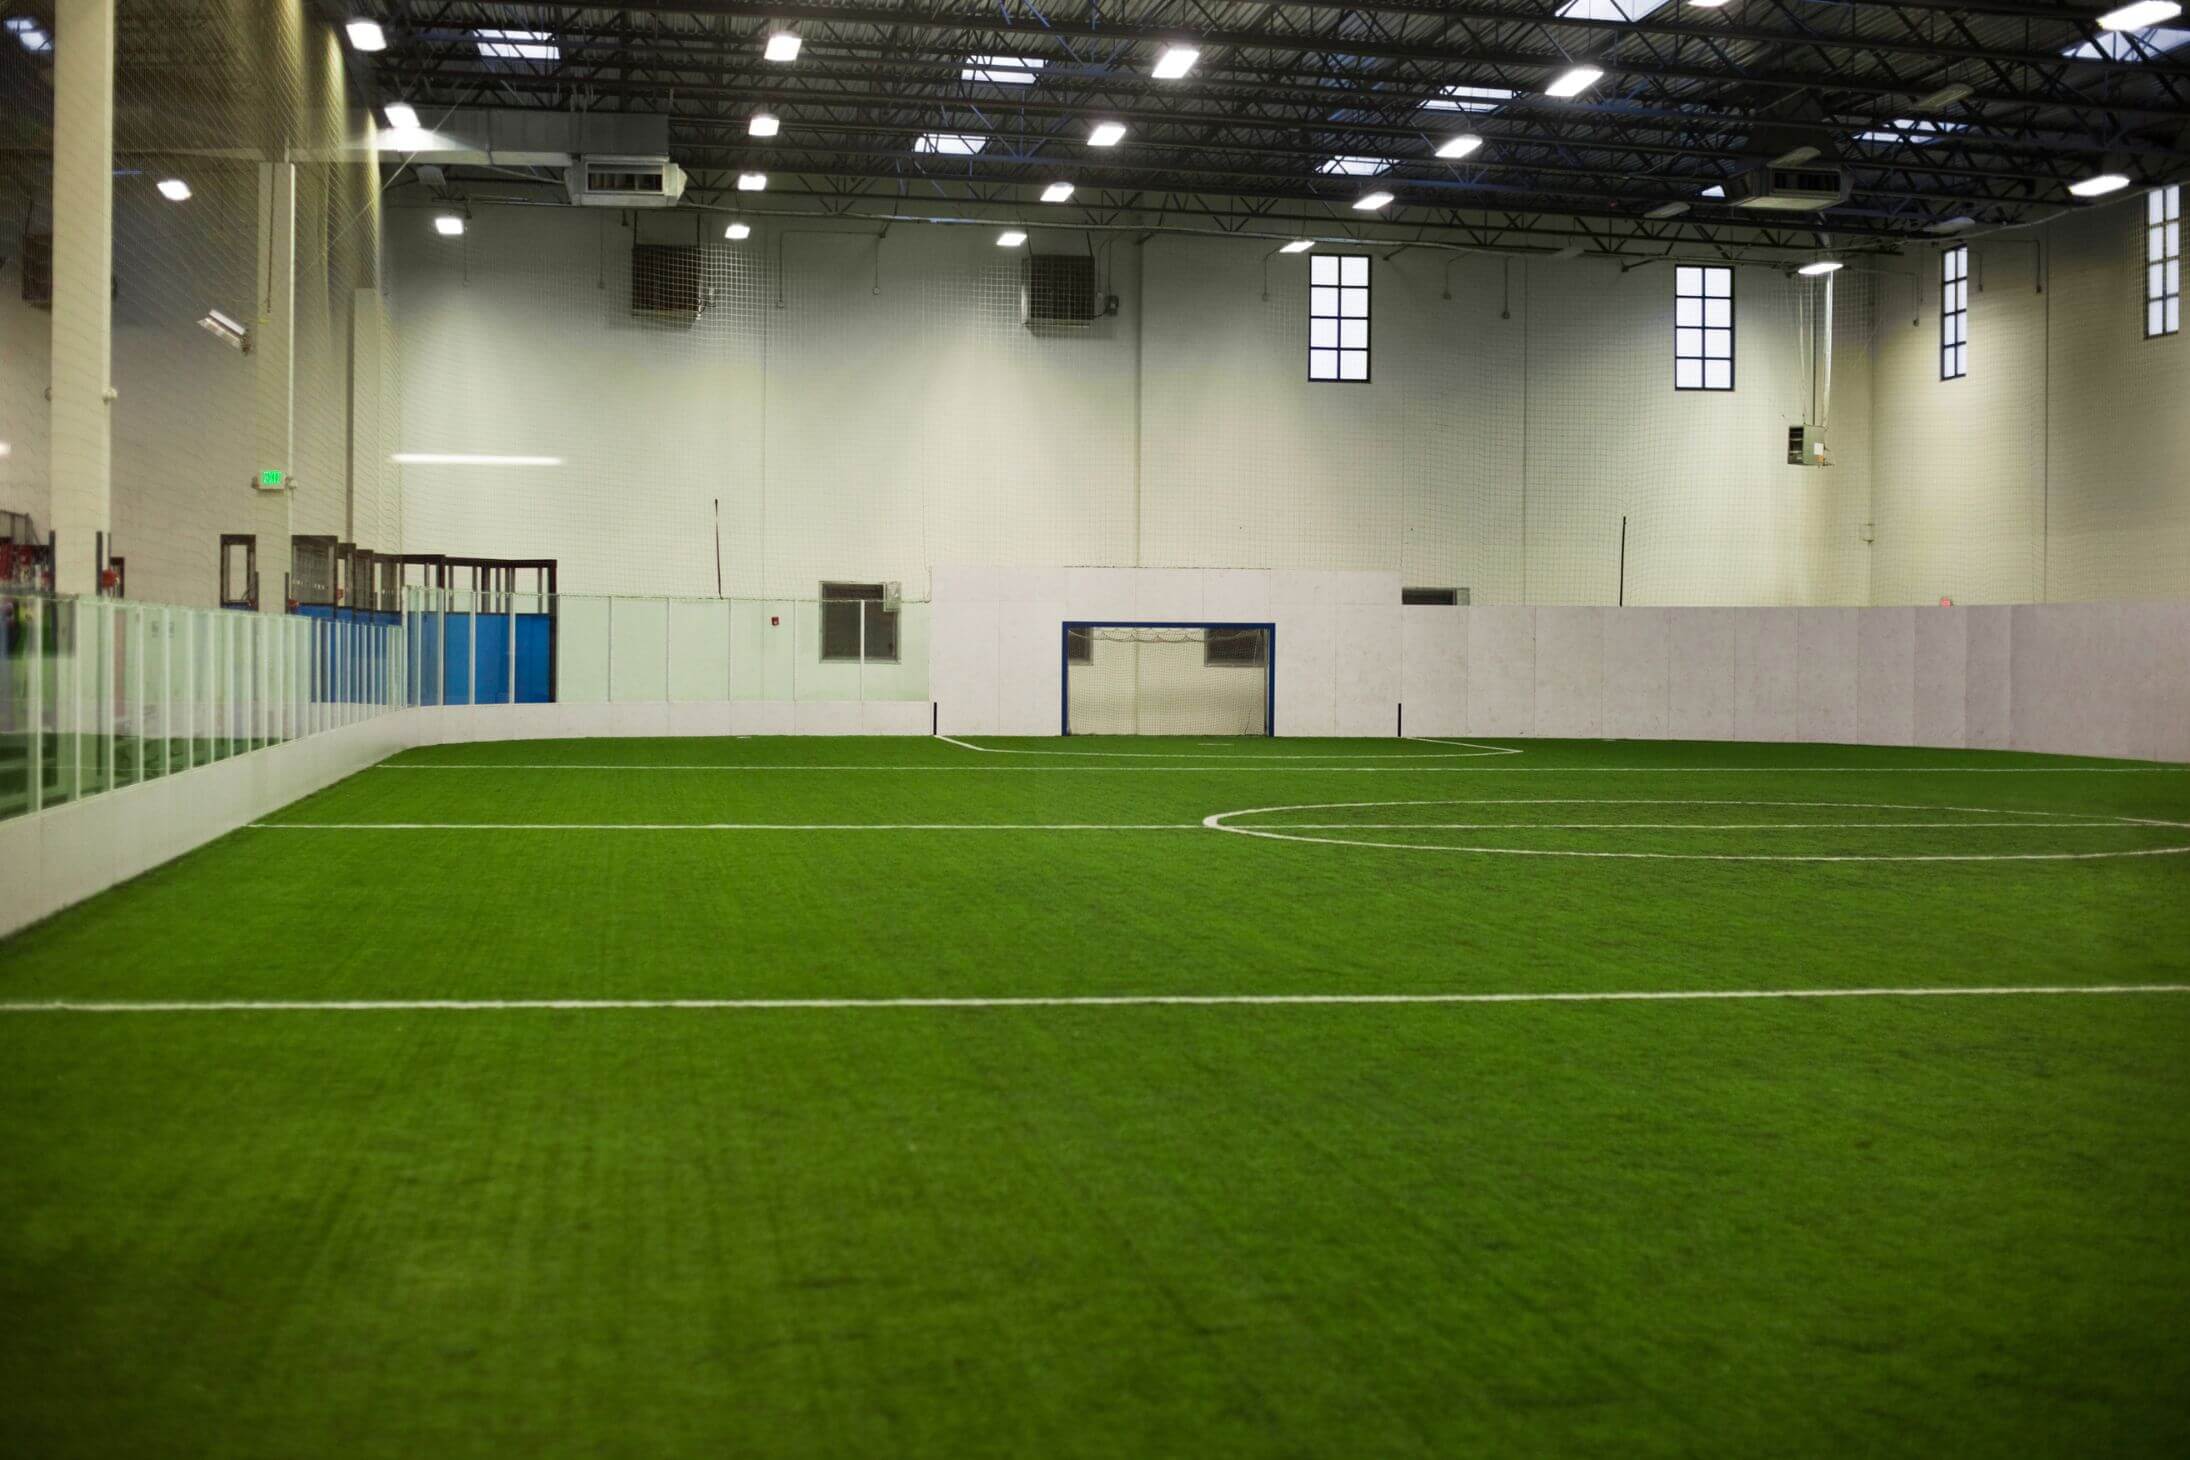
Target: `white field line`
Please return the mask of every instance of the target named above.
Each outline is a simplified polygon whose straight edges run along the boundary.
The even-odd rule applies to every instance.
[[[248,829],[342,831],[599,831],[950,832],[975,831],[1062,832],[1068,831],[1139,832],[1207,829],[1207,822],[1104,824],[907,823],[891,824],[849,823],[804,824],[762,823],[588,823],[306,822],[251,822]],[[1455,830],[1516,832],[1591,830],[1638,831],[1862,831],[1880,829],[2007,829],[2041,831],[2056,829],[2128,829],[2180,827],[2187,823],[2140,820],[2084,821],[1791,822],[1787,823],[1455,822],[1358,823],[1354,822],[1257,822],[1252,828],[1223,825],[1218,830],[1438,831]]]
[[[1323,1006],[1464,1005],[1975,997],[2160,995],[2190,993],[2190,984],[2016,986],[1375,994],[1220,994],[861,998],[757,998],[382,1000],[0,1001],[0,1014],[80,1013],[111,1014],[298,1012],[305,1013],[391,1012],[691,1010],[741,1011],[1098,1008],[1162,1006]]]
[[[384,771],[552,771],[757,773],[790,772],[966,773],[1204,773],[1247,770],[1261,771],[1308,757],[1263,757],[1186,765],[1075,765],[983,764],[933,765],[520,763],[382,763],[369,769]],[[1603,773],[1634,774],[1986,774],[2015,775],[2190,774],[2190,766],[2066,767],[1868,766],[1652,766],[1456,765],[1433,763],[1416,765],[1306,765],[1295,769],[1317,773],[1402,773],[1411,771],[1474,774],[1522,772],[1584,776]],[[1384,756],[1399,761],[1432,761],[1432,756]]]
[[[249,829],[341,831],[741,831],[776,832],[990,832],[997,831],[1042,832],[1079,831],[1122,832],[1201,830],[1202,822],[1119,824],[900,823],[896,824],[843,823],[807,824],[759,823],[589,823],[312,822],[250,822]]]

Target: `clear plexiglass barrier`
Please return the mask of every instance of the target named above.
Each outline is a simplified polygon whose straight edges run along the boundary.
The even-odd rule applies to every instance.
[[[350,617],[285,615],[10,592],[0,597],[0,817],[25,814],[356,722],[403,705],[406,679],[402,630],[391,615]]]
[[[902,599],[701,599],[431,590],[409,589],[404,614],[410,702],[421,705],[771,701],[926,701],[929,697],[929,603]]]

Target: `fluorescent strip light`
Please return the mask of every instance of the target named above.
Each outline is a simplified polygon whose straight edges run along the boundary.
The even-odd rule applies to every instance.
[[[1279,253],[1296,254],[1311,250],[1315,245],[1315,241],[1310,239],[1301,239],[1287,243],[1280,248]]]
[[[560,466],[564,460],[559,457],[546,456],[416,452],[393,454],[390,459],[393,463],[408,465],[506,466]]]
[[[1546,88],[1545,94],[1551,97],[1564,99],[1573,97],[1601,80],[1604,74],[1602,68],[1586,65],[1580,65],[1571,68],[1553,80]]]
[[[25,51],[35,54],[43,54],[52,51],[51,36],[41,28],[35,20],[21,17],[13,17],[4,21],[7,31],[16,36]]]
[[[776,137],[780,129],[780,120],[772,114],[764,113],[756,113],[749,119],[749,135],[760,138]]]
[[[802,44],[801,39],[797,34],[786,31],[778,31],[769,34],[765,42],[764,59],[771,62],[787,63],[797,60]]]
[[[2134,0],[2134,2],[2100,16],[2096,22],[2101,29],[2114,32],[2144,29],[2174,18],[2182,13],[2182,6],[2174,0]]]
[[[738,191],[761,191],[767,187],[767,175],[759,172],[745,172],[738,175],[737,186]]]
[[[445,214],[435,216],[434,225],[437,233],[446,237],[462,236],[465,230],[465,220],[460,216]]]
[[[1394,201],[1394,196],[1391,192],[1379,190],[1371,192],[1356,200],[1352,205],[1355,210],[1372,211],[1382,209]]]
[[[1000,233],[996,240],[997,246],[1005,248],[1015,248],[1024,245],[1027,240],[1027,234],[1020,230],[1007,230]]]
[[[741,241],[747,239],[751,233],[750,225],[742,222],[733,222],[726,227],[724,237],[732,241]]]
[[[1974,87],[1964,83],[1951,83],[1916,100],[1913,104],[1913,110],[1920,112],[1931,112],[1943,110],[1968,98],[1974,93]]]
[[[11,447],[9,443],[5,441],[0,441],[0,458],[7,458],[11,453]]]
[[[346,31],[353,48],[360,52],[380,52],[386,48],[386,39],[382,28],[377,22],[367,19],[350,20],[346,26]]]
[[[1186,75],[1198,60],[1200,53],[1197,48],[1181,45],[1166,46],[1159,55],[1150,73],[1154,79],[1177,79]]]
[[[1481,148],[1483,141],[1481,137],[1470,134],[1462,134],[1448,139],[1436,149],[1435,156],[1445,159],[1457,159],[1466,157]]]
[[[2090,198],[2108,195],[2129,186],[2129,179],[2122,174],[2106,173],[2083,179],[2070,185],[2069,192],[2078,197]]]
[[[1936,234],[1948,234],[1961,231],[1975,226],[1976,220],[1968,215],[1959,215],[1926,225],[1926,231]]]
[[[386,105],[384,109],[385,118],[391,128],[400,131],[416,131],[420,129],[420,122],[416,111],[407,103],[393,102]]]
[[[1692,8],[1712,9],[1721,8],[1727,4],[1730,0],[1687,0]]]
[[[1662,204],[1648,211],[1645,216],[1649,219],[1660,220],[1681,216],[1690,210],[1690,204],[1682,201],[1671,201]]]
[[[1327,159],[1318,165],[1317,171],[1324,174],[1350,176],[1378,176],[1390,170],[1393,164],[1389,159],[1358,155],[1340,155]]]
[[[221,329],[240,337],[247,333],[246,327],[217,308],[209,308],[205,318]]]
[[[192,190],[185,180],[177,178],[166,178],[156,184],[158,192],[170,201],[179,202],[189,200],[192,195]]]
[[[1127,130],[1125,124],[1113,121],[1105,121],[1094,124],[1090,131],[1087,142],[1090,147],[1111,147],[1121,141]]]
[[[1835,260],[1817,260],[1799,267],[1797,273],[1806,276],[1817,276],[1826,275],[1841,270],[1844,266],[1842,262]]]
[[[1067,180],[1050,183],[1041,194],[1041,201],[1045,203],[1063,203],[1071,198],[1075,190],[1075,185]]]
[[[1820,149],[1812,145],[1802,145],[1789,150],[1773,158],[1770,165],[1785,167],[1799,166],[1815,159],[1820,155]]]

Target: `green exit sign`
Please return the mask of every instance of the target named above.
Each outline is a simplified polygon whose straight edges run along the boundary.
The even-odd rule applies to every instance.
[[[255,484],[260,490],[275,491],[283,489],[287,483],[286,473],[279,470],[269,469],[258,473]]]

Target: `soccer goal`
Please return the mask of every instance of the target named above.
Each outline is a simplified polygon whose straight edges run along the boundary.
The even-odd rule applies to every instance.
[[[1272,735],[1274,700],[1274,626],[1266,623],[1131,623],[1065,622],[1063,626],[1062,732],[1067,735]]]

